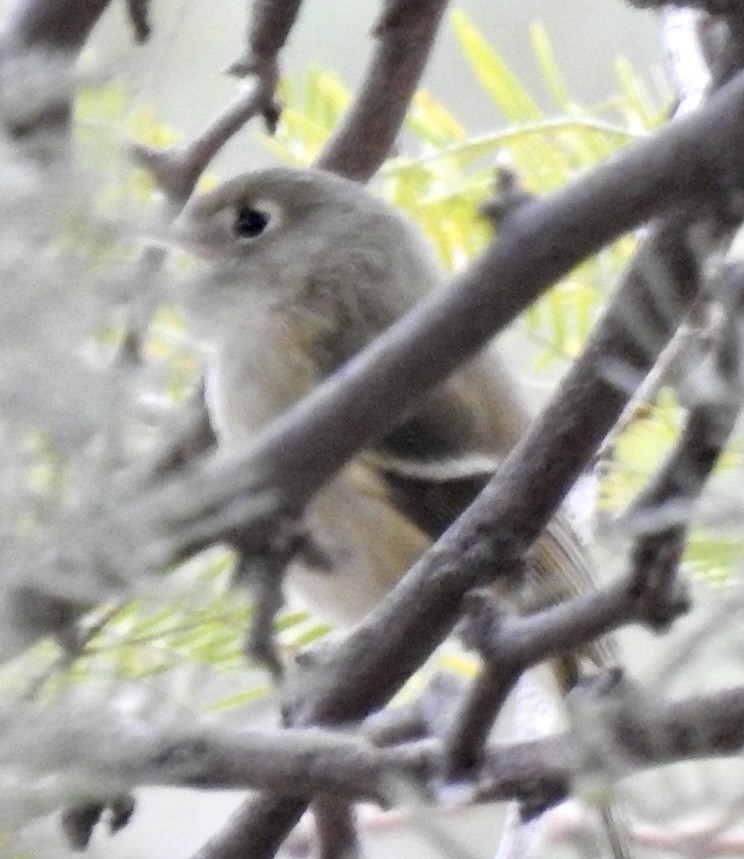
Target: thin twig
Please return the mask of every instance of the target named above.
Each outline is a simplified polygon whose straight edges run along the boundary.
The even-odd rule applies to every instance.
[[[262,77],[257,75],[251,85],[240,92],[212,119],[204,130],[188,145],[167,150],[155,150],[138,143],[130,144],[130,154],[138,165],[151,172],[161,190],[165,193],[170,205],[170,215],[175,216],[192,192],[203,171],[231,137],[236,133],[251,119],[273,108],[273,96],[276,84],[275,72],[271,71]]]
[[[275,91],[279,76],[279,56],[299,11],[301,0],[256,0],[252,6],[249,25],[246,32],[247,40],[243,55],[230,66],[229,73],[241,77],[250,77],[252,83],[234,97],[188,145],[163,151],[136,144],[131,145],[132,158],[151,172],[168,199],[173,217],[191,194],[204,169],[230,139],[253,117],[263,116],[269,130],[274,132],[281,108],[275,100]]]
[[[702,492],[734,428],[742,404],[742,349],[741,340],[742,296],[744,292],[744,267],[735,264],[722,273],[722,323],[707,360],[692,356],[693,394],[697,399],[691,407],[679,440],[664,463],[632,506],[625,519],[640,533],[632,552],[636,580],[633,588],[648,603],[647,614],[657,628],[664,629],[670,621],[667,612],[679,599],[678,565],[687,540],[694,504]],[[695,386],[695,376],[703,379]]]

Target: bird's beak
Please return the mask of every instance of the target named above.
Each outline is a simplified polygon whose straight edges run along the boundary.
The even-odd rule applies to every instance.
[[[216,230],[204,219],[191,217],[187,210],[178,216],[169,229],[172,239],[173,246],[203,259],[215,259],[225,254],[224,239],[218,235]]]

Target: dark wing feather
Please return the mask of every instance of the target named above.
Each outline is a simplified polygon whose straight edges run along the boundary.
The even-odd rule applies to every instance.
[[[509,377],[491,356],[486,356],[466,368],[465,379],[459,374],[427,399],[367,456],[381,474],[395,507],[434,540],[472,503],[496,470],[499,459],[507,453],[527,424],[526,414],[505,398],[512,395],[497,388]],[[596,586],[592,562],[564,512],[559,510],[529,554],[524,586],[516,598],[520,609],[530,611],[591,590]],[[602,639],[593,644],[584,654],[598,665],[612,664],[617,658],[611,641]],[[566,690],[576,679],[576,665],[569,660],[572,670],[560,669],[561,683]],[[506,422],[515,413],[519,417],[511,426]],[[497,376],[488,375],[491,368]]]

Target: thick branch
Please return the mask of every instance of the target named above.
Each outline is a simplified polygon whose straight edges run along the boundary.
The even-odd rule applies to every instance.
[[[317,853],[318,859],[359,859],[363,856],[357,829],[355,810],[353,804],[327,794],[322,794],[314,800],[312,807],[317,835],[318,848]]]
[[[316,166],[359,181],[367,181],[377,170],[388,155],[395,141],[433,45],[447,0],[385,0],[383,13],[374,30],[378,43],[365,77],[353,104],[316,161]]]
[[[74,91],[72,68],[93,27],[109,4],[110,0],[63,0],[19,0],[6,17],[0,54],[0,118],[7,132],[19,141],[30,137],[35,143],[39,134],[58,138],[60,149],[69,129]],[[53,146],[38,151],[44,159],[54,150]]]
[[[18,0],[14,8],[8,13],[5,29],[5,34],[18,44],[27,47],[77,53],[85,43],[92,29],[111,0]]]
[[[421,740],[394,747],[376,747],[358,737],[318,730],[248,731],[158,729],[156,725],[133,724],[111,712],[106,719],[80,719],[80,713],[66,711],[63,707],[32,708],[5,722],[6,736],[18,743],[5,742],[2,757],[7,764],[21,764],[34,773],[74,767],[84,782],[126,789],[141,785],[167,785],[215,789],[236,788],[274,788],[287,795],[304,796],[327,792],[350,799],[388,800],[386,785],[390,779],[407,778],[434,787],[443,770],[444,748],[438,739]],[[579,691],[573,708],[592,707],[591,698],[613,704],[601,729],[609,744],[608,755],[615,754],[626,763],[626,773],[677,761],[740,754],[744,746],[744,689],[740,687],[674,701],[658,701],[629,683],[604,692]],[[523,799],[540,790],[539,785],[555,778],[565,794],[587,768],[586,738],[576,729],[545,738],[518,743],[492,743],[486,748],[482,770],[474,774],[472,799]],[[69,791],[70,783],[64,783],[59,790]]]
[[[278,53],[284,46],[299,13],[302,0],[253,0],[251,6],[250,19],[246,34],[246,45],[243,55],[230,66],[230,73],[240,77],[263,71],[268,65],[275,65]]]

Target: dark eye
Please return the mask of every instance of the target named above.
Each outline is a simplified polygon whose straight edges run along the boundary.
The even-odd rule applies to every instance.
[[[269,223],[270,219],[269,215],[265,212],[246,204],[237,208],[233,229],[238,236],[245,238],[253,238],[262,234]]]

